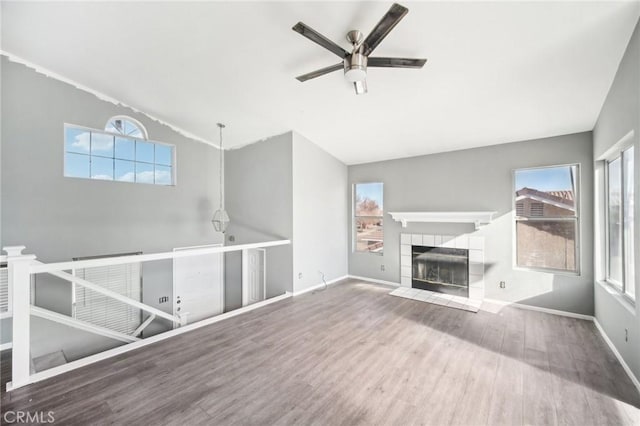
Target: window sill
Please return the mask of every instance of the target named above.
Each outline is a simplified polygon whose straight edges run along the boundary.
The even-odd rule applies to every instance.
[[[596,283],[602,287],[604,291],[605,291],[612,296],[612,298],[619,302],[629,313],[635,316],[636,314],[635,303],[610,284],[605,281],[597,280]]]
[[[354,251],[351,253],[359,255],[366,255],[383,256],[384,254],[384,252],[379,252],[361,251]]]
[[[525,272],[530,272],[543,273],[555,275],[574,277],[581,277],[581,272],[559,270],[555,269],[535,268],[531,268],[519,266],[513,266],[513,270]]]

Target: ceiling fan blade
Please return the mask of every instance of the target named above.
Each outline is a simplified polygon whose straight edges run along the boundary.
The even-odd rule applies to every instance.
[[[341,58],[343,58],[349,55],[347,51],[338,45],[310,27],[303,23],[299,21],[292,29],[297,32],[314,42],[332,52]]]
[[[396,3],[394,3],[388,11],[374,28],[364,41],[364,55],[368,56],[389,33],[408,12],[407,8]]]
[[[336,71],[344,68],[344,63],[337,63],[339,64],[332,65],[297,77],[295,78],[301,82],[302,82]]]
[[[423,67],[427,60],[425,59],[396,58],[386,57],[369,57],[367,63],[368,67],[380,67],[403,68],[414,68],[418,69]]]

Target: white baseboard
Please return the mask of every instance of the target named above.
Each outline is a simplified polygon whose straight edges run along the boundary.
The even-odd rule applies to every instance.
[[[34,383],[86,366],[154,343],[221,321],[225,320],[276,302],[292,297],[292,293],[286,291],[284,294],[225,313],[190,324],[149,337],[143,340],[127,344],[93,355],[70,362],[66,364],[37,373],[31,375],[26,383],[22,383],[18,386],[14,386],[12,382],[7,383],[6,389],[9,391]]]
[[[4,351],[12,348],[12,342],[6,342],[8,343],[0,344],[0,351]]]
[[[596,318],[594,316],[593,321],[596,327],[605,341],[616,357],[631,380],[640,393],[640,382],[623,358]]]
[[[400,283],[382,280],[365,277],[352,275],[348,275],[348,278],[360,280],[385,285],[396,287],[400,287]]]
[[[320,283],[309,288],[294,292],[293,295],[294,297],[298,296],[314,291],[324,288],[325,284],[324,283]],[[343,276],[339,277],[326,282],[327,285],[331,285],[348,278],[348,274]]]
[[[593,316],[548,308],[540,307],[512,302],[504,301],[496,299],[485,298],[483,301],[484,302],[505,306],[511,306],[516,308],[535,311],[556,315],[585,320],[593,321]]]

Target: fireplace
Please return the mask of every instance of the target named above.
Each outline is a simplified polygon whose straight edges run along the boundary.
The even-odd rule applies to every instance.
[[[464,297],[469,297],[469,250],[457,248],[422,246],[411,245],[412,263],[412,287],[415,288]]]
[[[468,257],[467,277],[468,289],[468,298],[472,300],[483,300],[485,287],[484,278],[485,240],[484,236],[471,234],[464,234],[456,236],[449,235],[427,234],[416,234],[400,233],[400,285],[407,288],[418,287],[413,279],[413,248],[420,246],[435,248],[441,248],[462,249],[467,251]],[[436,291],[441,291],[439,287]]]

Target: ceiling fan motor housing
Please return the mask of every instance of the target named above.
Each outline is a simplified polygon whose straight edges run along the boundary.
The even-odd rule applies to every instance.
[[[367,73],[367,56],[357,52],[352,53],[354,54],[348,56],[344,58],[344,68],[345,78],[350,82],[354,82],[365,81]]]

